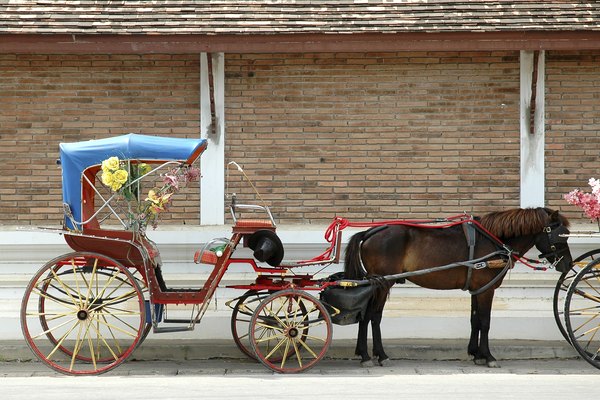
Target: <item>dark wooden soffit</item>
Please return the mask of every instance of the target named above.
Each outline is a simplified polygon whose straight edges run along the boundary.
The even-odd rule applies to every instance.
[[[122,35],[0,34],[0,53],[74,54],[93,53],[119,53],[123,54],[220,52],[231,53],[287,53],[310,52],[377,52],[400,51],[482,51],[505,50],[587,50],[600,49],[600,31],[564,31],[560,32],[504,32],[482,33],[435,33],[353,34],[288,34],[266,35],[196,35],[192,34],[170,35]]]

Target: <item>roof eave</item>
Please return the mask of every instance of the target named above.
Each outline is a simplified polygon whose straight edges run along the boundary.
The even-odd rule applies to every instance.
[[[87,35],[77,34],[0,34],[0,53],[75,54],[98,53],[142,54],[147,53],[188,53],[211,52],[240,53],[287,53],[310,52],[377,52],[400,51],[482,51],[505,50],[585,50],[600,49],[600,30],[596,31],[538,31],[474,32],[414,32],[392,33],[312,34],[227,34],[213,35],[191,34],[164,35],[158,34],[130,34],[126,35],[108,34]]]

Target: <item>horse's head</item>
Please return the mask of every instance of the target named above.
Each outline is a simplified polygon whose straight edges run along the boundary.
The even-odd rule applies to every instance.
[[[536,236],[535,245],[540,252],[539,258],[544,258],[554,265],[557,271],[562,272],[568,271],[572,266],[572,258],[569,247],[567,243],[569,230],[568,227],[569,224],[566,218],[558,213],[558,211],[553,211],[549,209],[543,209],[548,215],[548,221],[542,232]]]

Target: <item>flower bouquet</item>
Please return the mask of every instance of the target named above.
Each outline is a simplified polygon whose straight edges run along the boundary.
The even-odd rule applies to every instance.
[[[140,196],[140,183],[143,178],[151,174],[154,170],[150,165],[129,160],[121,160],[117,157],[110,157],[102,162],[101,166],[102,174],[100,178],[101,182],[113,192],[121,196],[127,202],[127,209],[128,229],[144,232],[147,226],[157,227],[159,214],[167,210],[173,195],[188,183],[199,179],[200,173],[197,168],[186,165],[180,165],[161,175],[162,181],[161,186],[150,189],[144,200]]]
[[[591,192],[584,192],[578,189],[576,189],[564,195],[564,199],[570,204],[580,207],[585,215],[591,219],[597,221],[600,231],[600,181],[594,178],[590,178],[588,183],[591,188]]]

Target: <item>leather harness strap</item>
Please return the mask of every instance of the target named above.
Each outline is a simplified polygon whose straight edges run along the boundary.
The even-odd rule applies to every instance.
[[[469,249],[469,257],[468,262],[474,259],[475,246],[476,242],[476,230],[471,221],[464,222],[462,225],[468,245]],[[471,282],[472,272],[473,268],[467,267],[467,275],[464,287],[461,289],[464,291],[469,290]]]

